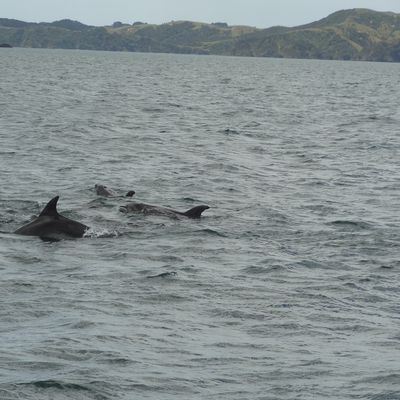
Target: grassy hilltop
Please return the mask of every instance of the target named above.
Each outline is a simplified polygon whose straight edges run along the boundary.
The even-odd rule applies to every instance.
[[[7,19],[0,19],[0,43],[7,43],[16,47],[58,48],[150,52],[183,53],[270,57],[354,60],[385,61],[400,62],[400,14],[362,9],[353,9],[336,12],[321,20],[309,24],[296,27],[274,27],[265,29],[243,26],[229,26],[223,23],[210,24],[185,21],[176,21],[159,25],[154,25],[137,22],[132,25],[116,22],[112,26],[100,27],[88,26],[76,21],[64,20],[48,23],[30,23]]]

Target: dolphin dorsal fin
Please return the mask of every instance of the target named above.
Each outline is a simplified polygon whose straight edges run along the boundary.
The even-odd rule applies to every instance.
[[[210,207],[205,205],[201,205],[199,206],[194,207],[182,214],[186,216],[186,217],[196,219],[201,217],[202,212],[210,208]]]
[[[60,196],[57,196],[55,197],[49,201],[42,211],[39,216],[51,216],[55,217],[59,215],[57,211],[57,204],[59,197]]]

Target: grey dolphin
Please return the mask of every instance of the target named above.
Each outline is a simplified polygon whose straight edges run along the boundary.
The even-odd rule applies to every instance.
[[[181,212],[168,208],[150,205],[149,204],[132,202],[120,207],[120,211],[127,213],[131,212],[142,213],[146,215],[157,215],[166,216],[174,218],[181,216],[187,217],[193,219],[197,219],[201,217],[202,212],[210,208],[210,207],[206,205],[202,205],[194,207],[185,212]]]
[[[96,194],[101,196],[108,197],[114,197],[119,195],[116,192],[104,185],[98,184],[95,185]],[[128,197],[132,197],[135,193],[136,192],[132,190],[128,192],[127,192],[125,196]]]
[[[65,238],[78,238],[83,236],[85,232],[90,227],[61,215],[57,211],[57,203],[60,196],[56,196],[48,202],[38,217],[28,224],[23,226],[15,231],[16,234],[32,236],[38,236],[44,239],[57,240]]]

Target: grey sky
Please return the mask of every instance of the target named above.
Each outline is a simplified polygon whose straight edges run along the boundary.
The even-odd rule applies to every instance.
[[[138,21],[153,23],[161,23],[173,20],[186,20],[206,22],[226,22],[231,25],[249,25],[264,28],[276,25],[293,26],[310,22],[320,19],[337,10],[353,8],[369,8],[374,10],[400,12],[400,0],[280,0],[276,1],[268,0],[1,0],[1,11],[0,18],[13,18],[33,22],[49,22],[66,18],[77,20],[87,24],[96,25],[108,25],[116,21],[131,23]]]

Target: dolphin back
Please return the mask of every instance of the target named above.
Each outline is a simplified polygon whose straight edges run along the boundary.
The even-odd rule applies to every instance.
[[[38,217],[29,223],[23,226],[15,231],[16,234],[31,236],[38,236],[45,239],[53,239],[58,240],[64,238],[75,238],[82,237],[87,229],[90,229],[87,226],[81,223],[65,217],[61,215],[57,212],[57,203],[60,196],[56,196],[48,202]]]
[[[201,217],[202,212],[203,212],[211,207],[204,205],[196,206],[185,212],[181,212],[173,210],[168,208],[155,206],[143,203],[132,202],[120,207],[120,211],[125,213],[134,212],[138,213],[142,213],[146,215],[158,215],[176,218],[180,216],[184,216],[188,218],[197,219]]]

